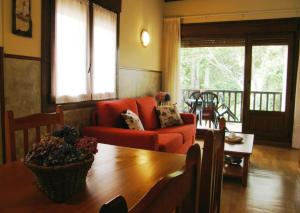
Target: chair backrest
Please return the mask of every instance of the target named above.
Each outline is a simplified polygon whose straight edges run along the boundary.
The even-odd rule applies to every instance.
[[[193,91],[188,97],[188,101],[187,99],[185,102],[187,105],[189,109],[188,112],[191,113],[196,113],[196,109],[198,104],[199,106],[200,98],[200,94],[201,94],[199,90],[195,90],[197,91]]]
[[[209,91],[200,93],[200,98],[202,102],[202,108],[216,108],[218,105],[218,95],[212,92],[207,92]]]
[[[186,163],[183,169],[172,173],[165,177],[159,180],[141,200],[132,208],[128,211],[126,202],[124,198],[120,196],[105,204],[100,208],[100,213],[113,213],[117,212],[123,213],[127,212],[134,213],[154,213],[164,213],[173,212],[174,210],[179,211],[192,213],[196,211],[197,178],[201,177],[199,176],[200,168],[201,156],[200,147],[198,144],[194,144],[188,151],[186,159]]]
[[[220,211],[220,206],[222,187],[223,177],[224,155],[224,150],[225,128],[225,121],[223,117],[220,122],[220,130],[206,130],[204,137],[204,141],[203,156],[201,170],[200,187],[199,192],[200,190],[199,202],[200,212],[207,213],[215,213]]]
[[[63,125],[64,123],[63,113],[60,107],[57,107],[55,113],[44,113],[34,114],[24,117],[18,118],[14,118],[14,115],[12,111],[5,112],[5,147],[6,151],[5,154],[6,158],[6,163],[17,160],[16,148],[16,144],[15,131],[23,131],[23,139],[24,155],[28,154],[29,144],[29,129],[35,128],[36,135],[35,142],[39,142],[41,135],[41,127],[45,126],[48,133],[50,133],[56,125]]]

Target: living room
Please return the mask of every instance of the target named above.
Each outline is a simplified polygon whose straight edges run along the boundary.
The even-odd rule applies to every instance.
[[[117,99],[134,98],[148,96],[154,96],[160,91],[168,91],[169,87],[166,82],[170,81],[171,77],[166,74],[164,60],[164,45],[169,38],[164,38],[163,33],[164,18],[176,18],[180,20],[182,26],[192,24],[210,23],[237,22],[242,26],[244,21],[275,20],[272,26],[276,25],[277,20],[282,21],[282,29],[286,22],[299,24],[300,10],[300,3],[296,0],[282,1],[278,0],[274,1],[269,0],[259,1],[241,1],[230,0],[225,3],[219,0],[208,1],[186,0],[179,1],[145,0],[123,0],[120,7],[115,10],[119,12],[118,21],[118,40],[116,86]],[[51,31],[45,31],[45,29],[51,29],[46,21],[47,8],[41,6],[49,1],[32,0],[30,10],[32,25],[31,37],[17,35],[12,32],[13,1],[3,0],[0,4],[0,56],[1,106],[1,124],[0,143],[4,145],[4,111],[13,111],[15,117],[21,117],[37,113],[55,111],[55,106],[49,104],[51,85],[51,78],[47,71],[47,60],[44,55],[51,50],[50,42],[45,40]],[[289,117],[285,118],[289,129],[287,133],[287,142],[284,146],[282,153],[286,153],[286,158],[290,160],[294,171],[297,164],[299,151],[293,150],[300,147],[300,116],[299,103],[300,82],[295,70],[298,64],[297,53],[293,59],[293,74],[291,78],[291,84],[289,100]],[[64,123],[81,129],[92,124],[92,115],[95,108],[95,102],[81,104],[63,104],[64,118]],[[223,195],[227,193],[229,197],[235,193],[230,190],[240,191],[234,196],[247,196],[247,191],[238,184],[231,186],[230,179],[229,184],[225,186]],[[150,44],[145,48],[141,43],[141,33],[144,28],[150,35]],[[276,155],[282,152],[269,144],[269,148],[274,155],[269,155],[276,160]],[[300,206],[292,202],[289,212],[297,212]],[[258,151],[255,156],[263,155],[266,150],[258,145]],[[223,212],[230,211],[230,206],[234,205],[232,201],[231,205],[221,204],[225,206]],[[4,150],[2,145],[0,149],[0,161],[2,164]],[[299,200],[300,193],[296,191],[292,199]],[[278,169],[290,165],[285,161],[281,166],[279,162]],[[299,188],[299,178],[294,180],[295,188]],[[249,117],[258,115],[247,112]],[[266,166],[269,162],[261,163],[261,167]],[[252,126],[250,122],[243,128]],[[262,201],[262,209],[267,211]],[[262,134],[262,141],[270,141],[265,139]],[[253,190],[250,185],[248,192]],[[17,147],[19,154],[21,147]],[[255,166],[259,162],[252,162]],[[295,47],[300,43],[294,43]],[[278,185],[272,185],[275,189]],[[172,93],[171,98],[175,99]],[[284,205],[288,205],[285,201]]]

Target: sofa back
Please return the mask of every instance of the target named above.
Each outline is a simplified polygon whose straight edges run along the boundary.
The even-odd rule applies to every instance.
[[[138,110],[137,106],[136,101],[135,99],[120,99],[122,100],[102,101],[97,102],[96,107],[98,118],[98,126],[113,127],[123,128],[127,126],[126,125],[123,120],[121,116],[121,113],[125,112],[128,108],[129,109],[138,115]]]
[[[152,97],[142,97],[144,98],[140,98],[136,99],[138,109],[139,113],[139,118],[140,118],[145,130],[153,130],[159,128],[159,123],[156,112],[156,108],[157,104],[156,100]]]
[[[156,113],[155,109],[157,105],[156,100],[152,97],[142,97],[144,98],[130,99],[126,99],[107,101],[101,101],[97,102],[96,106],[97,118],[97,124],[100,126],[124,128],[127,126],[121,116],[121,113],[129,109],[138,115],[142,122],[145,130],[151,130],[159,128],[159,122]]]

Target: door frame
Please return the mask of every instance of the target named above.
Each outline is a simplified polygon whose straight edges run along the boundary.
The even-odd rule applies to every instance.
[[[2,145],[2,158],[3,156],[2,162],[5,163],[5,135],[4,120],[5,108],[4,99],[5,101],[4,94],[4,63],[3,65],[4,54],[3,47],[0,47],[0,110],[0,115],[1,121],[0,119],[1,125],[1,133],[2,139],[1,137],[2,142],[1,147]]]
[[[295,33],[290,33],[264,34],[260,34],[248,35],[246,40],[245,51],[245,63],[244,86],[244,94],[243,117],[243,126],[242,131],[246,133],[254,133],[256,136],[256,141],[259,141],[260,143],[273,144],[275,140],[277,145],[287,146],[291,145],[293,125],[294,114],[295,92],[293,79],[296,79],[297,71],[294,67],[295,59],[295,55],[298,51],[297,45],[294,44],[297,43]],[[281,44],[288,45],[288,53],[287,76],[286,101],[285,112],[269,111],[250,110],[250,105],[252,66],[252,47],[256,45],[279,45]],[[262,133],[257,132],[251,129],[250,124],[250,120],[254,117],[259,117],[257,116],[266,118],[271,117],[282,117],[286,125],[287,132],[287,136],[281,135],[283,137],[276,137],[276,134],[272,135],[266,136]]]

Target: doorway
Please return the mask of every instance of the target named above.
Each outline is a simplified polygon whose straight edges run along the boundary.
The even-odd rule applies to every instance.
[[[299,46],[299,19],[292,19],[282,19],[209,23],[185,24],[181,25],[181,42],[182,52],[189,49],[202,55],[195,57],[187,53],[182,53],[183,57],[188,58],[187,62],[181,63],[181,74],[182,96],[186,96],[189,92],[184,89],[211,90],[220,95],[226,96],[226,91],[231,89],[235,92],[228,91],[225,101],[229,108],[238,118],[238,122],[242,123],[240,130],[245,133],[254,133],[256,142],[278,145],[291,146],[294,113],[295,93],[295,82],[297,71],[297,61]],[[235,79],[241,79],[238,81],[243,83],[243,87],[231,88],[230,86]],[[238,46],[241,50],[238,56],[232,53]],[[234,78],[230,77],[230,72],[226,72],[228,68],[234,70]],[[196,57],[202,64],[191,63]],[[198,69],[202,69],[202,72],[193,72]],[[229,131],[238,131],[230,127]],[[234,65],[240,63],[239,69]],[[219,51],[224,53],[220,55],[216,54]],[[236,122],[229,119],[233,118],[226,118],[230,122]],[[235,72],[239,70],[240,75]],[[225,60],[226,56],[230,59]],[[193,82],[199,82],[198,85]],[[203,55],[204,50],[207,52]],[[222,76],[221,80],[217,79]]]

